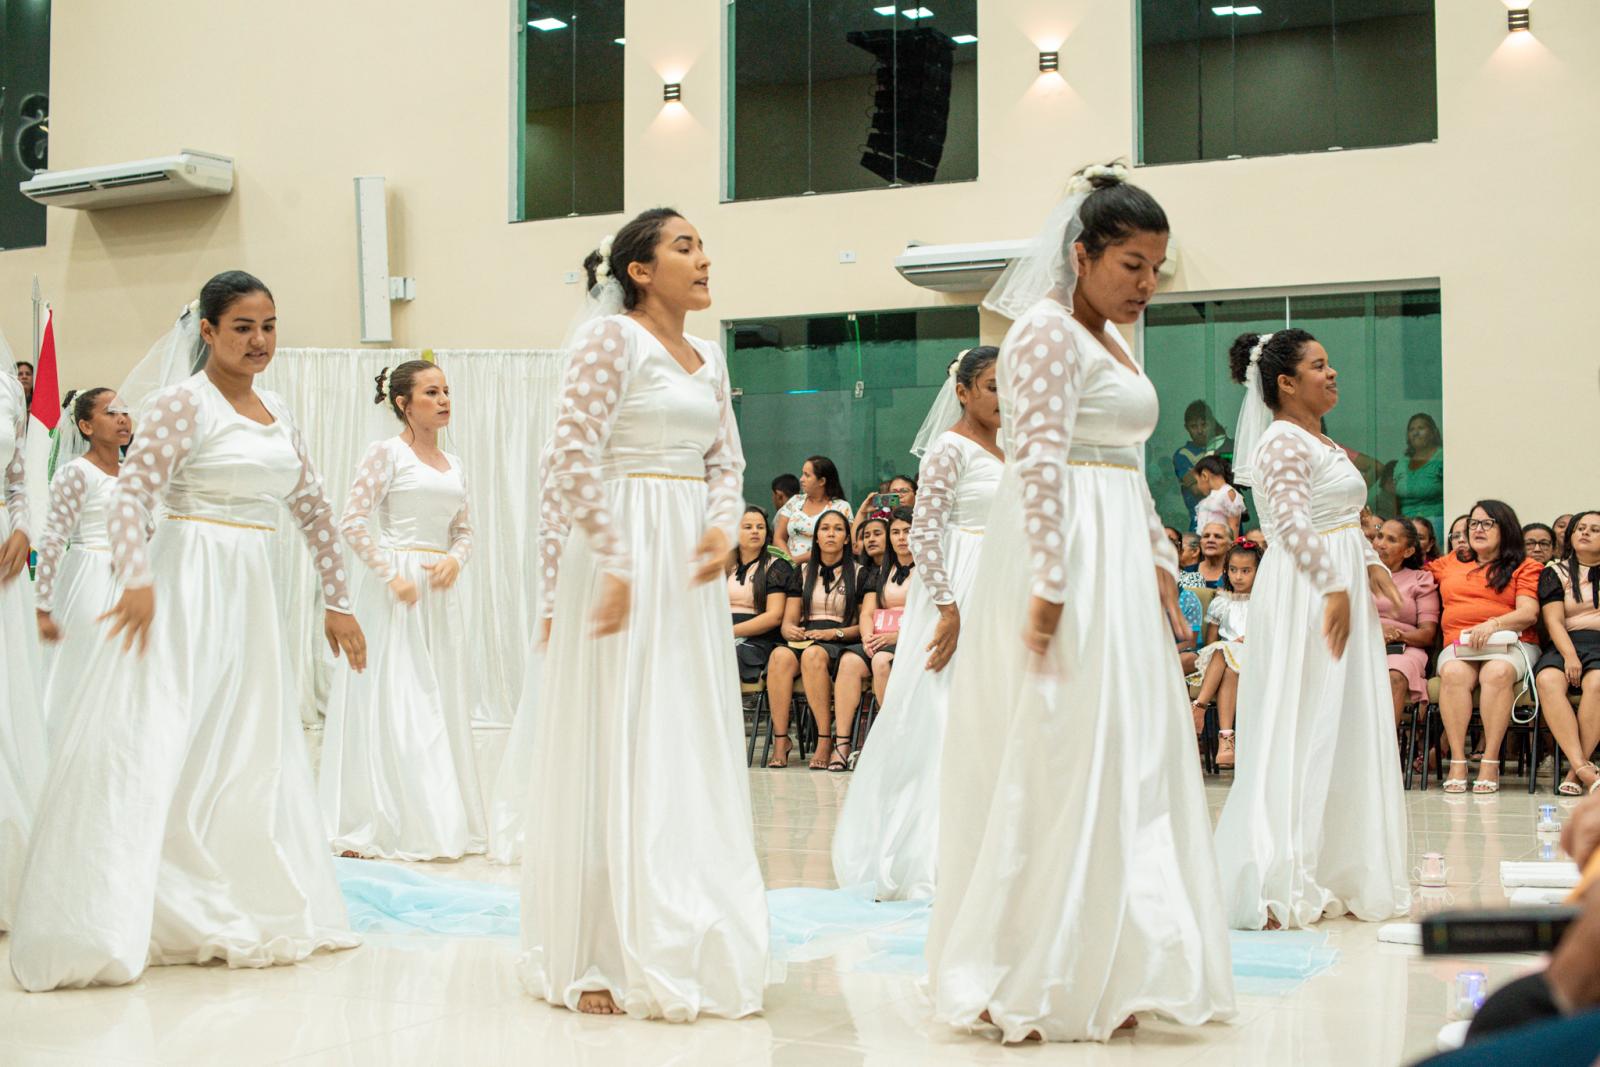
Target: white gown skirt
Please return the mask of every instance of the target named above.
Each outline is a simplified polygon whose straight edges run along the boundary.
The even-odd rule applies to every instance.
[[[1251,598],[1250,652],[1240,677],[1235,778],[1216,830],[1216,847],[1230,926],[1237,929],[1262,929],[1270,912],[1285,927],[1307,926],[1324,916],[1351,913],[1366,921],[1386,921],[1409,909],[1409,879],[1405,864],[1406,816],[1381,627],[1367,585],[1361,530],[1353,528],[1325,535],[1335,568],[1350,580],[1352,627],[1343,658],[1333,661],[1322,636],[1323,600],[1284,551],[1265,554]]]
[[[299,716],[288,695],[279,616],[271,579],[267,532],[200,522],[168,521],[150,543],[157,604],[146,655],[123,654],[120,643],[102,642],[80,672],[85,682],[62,707],[62,729],[46,782],[20,891],[10,952],[13,975],[29,991],[135,981],[147,965],[225,961],[231,967],[253,967],[294,962],[319,949],[355,946],[319,816]]]
[[[506,746],[495,780],[488,808],[489,860],[505,865],[514,865],[522,861],[525,817],[528,804],[545,655],[543,648],[536,648],[528,658],[520,701],[507,737]]]
[[[547,651],[525,827],[522,890],[522,979],[533,996],[574,1009],[582,992],[607,990],[629,1015],[688,1022],[702,1013],[738,1018],[761,1010],[768,969],[768,920],[763,882],[755,852],[737,671],[723,583],[690,586],[690,561],[704,528],[706,486],[698,480],[622,476],[604,483],[634,569],[629,620],[621,634],[591,638],[591,615],[603,582],[587,537],[570,537],[560,564],[552,637]]]
[[[0,707],[0,931],[10,929],[29,837],[29,830],[45,778],[47,764],[41,660],[31,582],[26,567],[11,582],[0,586]],[[9,537],[9,522],[0,507],[0,543]]]
[[[940,611],[919,579],[909,589],[892,671],[881,710],[859,759],[833,836],[832,855],[835,878],[841,887],[872,886],[875,900],[925,899],[934,895],[938,837],[939,773],[953,679],[963,659],[964,639],[958,641],[956,654],[941,672],[928,671],[926,646],[932,641]],[[964,611],[969,602],[983,542],[983,534],[952,527],[947,535],[947,569],[958,607]]]
[[[926,949],[936,1017],[955,1027],[975,1027],[986,1010],[1011,1042],[1038,1030],[1047,1041],[1106,1040],[1132,1012],[1154,1011],[1187,1026],[1229,1016],[1234,1004],[1229,948],[1190,713],[1170,628],[1160,607],[1153,558],[1145,540],[1147,491],[1137,471],[1069,465],[1066,475],[1065,568],[1068,594],[1056,636],[1043,658],[1028,653],[1020,641],[1032,581],[1016,472],[1008,467],[992,511],[969,611],[965,613],[941,771],[939,878]]]
[[[418,601],[409,606],[397,601],[386,583],[367,571],[359,576],[355,612],[367,639],[368,666],[361,675],[341,667],[335,673],[327,707],[319,780],[319,799],[332,850],[399,860],[453,859],[487,849],[487,833],[471,732],[473,670],[470,643],[474,638],[462,607],[460,583],[443,592],[429,587],[426,566],[445,557],[434,551],[402,550],[389,552],[397,575],[417,585]]]
[[[46,733],[52,746],[58,741],[61,725],[60,706],[86,683],[80,668],[104,641],[104,630],[97,620],[114,606],[119,593],[111,564],[110,551],[72,545],[62,557],[57,578],[52,616],[62,634],[60,642],[44,646],[44,698]]]
[[[1219,640],[1200,649],[1197,658],[1195,672],[1203,676],[1208,668],[1212,659],[1218,655],[1222,656],[1227,667],[1238,673],[1242,674],[1245,661],[1245,646],[1244,641]]]

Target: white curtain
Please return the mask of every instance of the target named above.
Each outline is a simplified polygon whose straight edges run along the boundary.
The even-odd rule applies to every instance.
[[[484,702],[473,714],[480,721],[509,723],[520,697],[524,665],[534,637],[533,623],[539,590],[537,456],[553,426],[562,359],[557,351],[435,350],[432,354],[449,381],[454,412],[442,446],[460,457],[466,470],[475,536],[473,554],[458,583],[479,652]],[[387,405],[375,405],[375,377],[383,368],[428,355],[410,349],[280,349],[260,383],[282,396],[294,413],[335,510],[342,513],[354,470],[371,442],[400,431]],[[324,705],[334,664],[322,634],[320,592],[303,539],[289,526],[279,548],[286,628],[305,720],[315,723]],[[352,579],[360,563],[347,554]]]

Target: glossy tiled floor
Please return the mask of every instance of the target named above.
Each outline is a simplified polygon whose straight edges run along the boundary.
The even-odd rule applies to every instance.
[[[0,1063],[7,1067],[135,1062],[168,1064],[475,1065],[871,1065],[877,1067],[971,1063],[1084,1064],[1388,1065],[1413,1061],[1432,1049],[1461,960],[1423,960],[1413,948],[1379,943],[1374,925],[1332,920],[1324,925],[1340,955],[1334,968],[1284,996],[1243,996],[1236,1021],[1187,1030],[1149,1018],[1135,1035],[1106,1044],[1003,1048],[987,1037],[946,1032],[930,1025],[915,977],[860,972],[835,959],[791,966],[787,983],[769,990],[765,1016],[734,1023],[707,1018],[691,1026],[581,1017],[537,1003],[522,993],[514,975],[514,941],[426,936],[370,936],[361,948],[265,971],[231,971],[218,967],[156,967],[132,987],[23,995],[0,963]],[[1533,823],[1537,799],[1514,785],[1498,797],[1445,796],[1436,789],[1408,795],[1413,856],[1440,850],[1447,856],[1450,885],[1419,901],[1418,908],[1502,903],[1498,862],[1540,857]],[[751,772],[757,840],[768,886],[831,886],[828,840],[850,776],[791,769]],[[440,875],[514,884],[517,872],[477,860],[419,866]],[[1530,958],[1470,960],[1496,983],[1530,966]],[[497,765],[502,732],[485,730],[479,735],[486,772]],[[1227,793],[1225,780],[1212,780],[1206,789],[1214,817]]]

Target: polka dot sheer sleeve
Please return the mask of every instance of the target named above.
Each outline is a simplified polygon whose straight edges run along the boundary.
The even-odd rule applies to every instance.
[[[15,399],[13,418],[16,447],[4,470],[4,497],[10,528],[13,532],[20,531],[31,538],[30,529],[30,519],[26,487],[25,442],[27,437],[28,411],[21,388],[12,382]]]
[[[742,448],[732,407],[727,367],[719,347],[712,346],[715,357],[712,361],[717,375],[714,387],[720,413],[719,428],[711,446],[705,454],[707,489],[706,529],[722,529],[730,544],[736,541],[739,520],[743,511],[743,476],[745,465]]]
[[[1063,533],[1066,459],[1077,414],[1084,373],[1083,359],[1071,342],[1067,323],[1039,313],[1017,333],[1012,350],[1012,454],[1023,489],[1022,509],[1031,562],[1033,594],[1056,604],[1066,601]]]
[[[340,522],[340,530],[346,542],[359,559],[381,580],[389,583],[396,575],[389,555],[380,547],[373,528],[372,516],[385,497],[394,477],[395,461],[387,441],[378,441],[371,446],[358,467],[348,495],[345,511]]]
[[[287,501],[292,518],[300,528],[310,549],[322,588],[325,609],[344,614],[353,614],[342,550],[331,503],[327,498],[320,478],[310,460],[302,435],[287,415],[273,412],[286,423],[292,444],[301,464],[300,479]]]
[[[945,567],[944,538],[958,483],[965,465],[965,453],[960,443],[943,434],[930,447],[921,464],[912,526],[908,536],[908,546],[915,562],[916,570],[936,605],[954,604],[955,599]]]
[[[547,443],[539,458],[540,498],[538,545],[541,569],[540,619],[553,616],[556,584],[560,559],[569,530],[569,524],[562,507],[560,497],[550,473],[551,444]]]
[[[151,399],[121,467],[111,501],[107,523],[115,573],[126,589],[146,588],[152,584],[145,531],[153,526],[156,510],[174,474],[180,470],[194,448],[199,410],[195,394],[184,385],[177,385]]]
[[[473,546],[473,530],[470,517],[470,494],[463,499],[461,507],[452,519],[448,531],[449,543],[448,554],[456,559],[458,564],[464,567],[471,555]],[[464,491],[470,493],[465,471],[461,465],[452,458],[452,465],[461,479]]]
[[[599,476],[600,456],[620,407],[629,376],[629,349],[620,322],[607,318],[587,327],[569,360],[561,392],[550,457],[550,474],[564,513],[588,536],[602,572],[629,581],[633,569],[605,496],[605,488]]]
[[[1347,590],[1347,584],[1334,568],[1331,556],[1311,520],[1312,450],[1299,433],[1281,432],[1270,437],[1261,447],[1264,462],[1257,464],[1257,476],[1270,503],[1276,529],[1272,551],[1277,551],[1280,543],[1318,592],[1324,594]]]
[[[50,484],[50,501],[44,531],[37,545],[36,604],[38,610],[47,614],[53,610],[53,595],[61,561],[71,536],[75,530],[89,490],[88,481],[77,463],[69,463]]]

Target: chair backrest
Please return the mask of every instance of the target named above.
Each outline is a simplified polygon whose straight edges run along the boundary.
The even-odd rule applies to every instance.
[[[1202,617],[1203,619],[1208,610],[1211,602],[1216,594],[1217,590],[1213,588],[1193,588],[1191,591],[1195,594],[1200,604]]]

